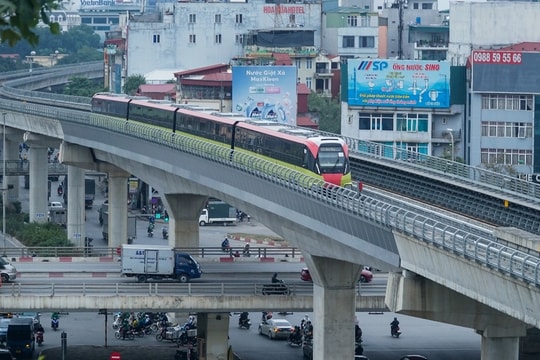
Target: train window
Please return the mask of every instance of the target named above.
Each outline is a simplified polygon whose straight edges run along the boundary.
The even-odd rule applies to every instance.
[[[342,146],[332,145],[321,145],[319,152],[318,159],[320,168],[322,173],[335,172],[339,172],[343,173],[345,166],[346,158],[344,154]]]

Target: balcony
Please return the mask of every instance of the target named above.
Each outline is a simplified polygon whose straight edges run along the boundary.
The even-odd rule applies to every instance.
[[[414,49],[417,50],[434,50],[447,51],[448,49],[448,41],[442,41],[436,42],[424,40],[419,40],[414,43]]]
[[[315,73],[315,77],[318,78],[329,78],[333,76],[333,74],[329,68],[327,67],[316,67]]]

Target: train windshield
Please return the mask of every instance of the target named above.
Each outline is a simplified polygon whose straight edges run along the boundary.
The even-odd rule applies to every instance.
[[[342,146],[335,144],[337,145],[321,145],[318,157],[319,167],[322,174],[331,173],[344,173],[346,165],[346,158]]]

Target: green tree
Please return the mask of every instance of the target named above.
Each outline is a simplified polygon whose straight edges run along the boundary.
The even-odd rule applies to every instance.
[[[139,75],[132,75],[127,77],[124,85],[123,92],[129,95],[134,95],[141,84],[146,84],[146,81],[143,75],[137,74]]]
[[[60,25],[55,22],[51,22],[49,16],[50,11],[58,8],[59,0],[1,0],[0,3],[0,31],[1,43],[7,43],[11,46],[23,40],[34,46],[38,44],[39,40],[39,35],[34,31],[40,20],[48,26],[50,32],[56,34],[60,33]]]
[[[313,113],[317,113],[319,120],[319,128],[320,130],[338,134],[341,132],[341,110],[339,101],[312,92],[308,97],[308,110]]]
[[[74,95],[78,96],[91,97],[96,93],[105,91],[102,85],[102,82],[100,81],[91,80],[87,78],[77,77],[71,77],[69,82],[64,88],[63,93],[67,95]]]

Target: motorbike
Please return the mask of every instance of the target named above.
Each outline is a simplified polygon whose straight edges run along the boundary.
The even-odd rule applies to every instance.
[[[44,341],[44,336],[43,331],[38,331],[37,330],[35,339],[38,345],[38,346],[42,346],[42,344]]]
[[[240,318],[239,320],[239,324],[238,324],[240,329],[245,329],[249,330],[251,325],[251,322],[249,318],[244,318],[246,319]]]
[[[399,337],[401,334],[400,327],[398,326],[391,326],[391,336],[394,337],[399,338]]]
[[[229,252],[230,250],[230,244],[228,240],[226,238],[221,244],[221,250],[224,252]]]
[[[162,227],[162,235],[163,239],[167,240],[168,238],[168,230],[165,226],[163,229]]]
[[[148,237],[153,237],[153,232],[154,226],[153,224],[149,224],[148,229],[147,227],[147,231]]]
[[[283,280],[279,280],[279,282],[270,284],[264,284],[262,290],[262,294],[265,295],[290,295],[290,289],[287,284],[284,283]]]
[[[55,318],[51,319],[51,327],[55,332],[58,328],[59,324],[59,319]]]
[[[299,347],[302,346],[303,340],[300,328],[299,326],[295,326],[294,330],[289,336],[287,340],[287,343],[291,346]]]
[[[169,341],[177,343],[179,340],[181,334],[184,330],[183,326],[177,325],[176,326],[164,327],[162,327],[156,336],[156,340],[160,342],[165,341]]]
[[[123,331],[121,328],[115,331],[115,338],[119,340],[123,340],[127,339],[130,340],[134,340],[135,336],[132,330],[125,330],[125,337],[123,333],[124,329]]]

